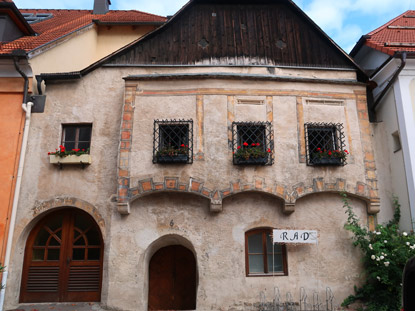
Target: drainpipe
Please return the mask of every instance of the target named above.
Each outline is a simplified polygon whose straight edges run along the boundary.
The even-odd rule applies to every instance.
[[[13,236],[16,219],[17,209],[21,185],[24,164],[25,162],[25,155],[27,147],[28,137],[30,126],[32,102],[27,102],[28,85],[29,83],[27,75],[22,71],[17,62],[18,60],[16,56],[14,59],[14,64],[17,71],[24,78],[24,82],[23,99],[22,108],[26,113],[24,129],[18,169],[15,187],[11,216],[10,220],[7,244],[4,264],[3,264],[6,268],[3,273],[2,280],[1,284],[2,286],[0,294],[0,311],[3,311],[5,293],[8,274],[8,268],[10,261],[11,252]]]
[[[387,85],[377,99],[370,109],[371,109],[371,112],[375,113],[375,109],[380,102],[394,83],[398,77],[399,75],[406,65],[407,52],[402,52],[399,56],[401,60],[401,64],[394,74],[393,76]],[[396,58],[397,55],[393,56]]]

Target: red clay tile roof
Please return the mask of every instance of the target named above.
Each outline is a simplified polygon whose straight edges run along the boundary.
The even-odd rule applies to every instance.
[[[415,51],[415,10],[409,10],[393,19],[384,25],[376,29],[368,34],[365,43],[367,46],[393,56],[395,52],[406,51]]]
[[[8,54],[17,49],[22,49],[29,52],[36,48],[51,42],[73,32],[93,23],[93,20],[98,20],[104,22],[137,23],[162,23],[167,21],[165,17],[134,10],[125,11],[115,10],[111,10],[107,13],[103,15],[96,15],[92,14],[92,10],[63,10],[41,9],[21,9],[20,13],[52,13],[54,17],[35,23],[31,24],[31,26],[37,34],[37,36],[26,36],[8,43],[0,43],[0,54]],[[7,0],[0,0],[1,1],[9,1]]]

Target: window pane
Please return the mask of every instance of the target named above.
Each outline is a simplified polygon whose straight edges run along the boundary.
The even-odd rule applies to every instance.
[[[46,246],[47,239],[49,238],[50,234],[46,230],[42,228],[38,234],[35,241],[34,246]]]
[[[88,142],[91,140],[91,132],[92,128],[89,126],[87,127],[81,127],[79,131],[79,141]]]
[[[263,253],[262,238],[262,233],[257,233],[259,234],[255,234],[248,236],[248,252],[249,254],[254,253]]]
[[[86,234],[88,242],[88,245],[100,245],[100,238],[99,234],[95,228],[91,228]]]
[[[76,148],[82,150],[83,148],[86,152],[89,147],[90,149],[90,142],[79,142],[78,144],[78,148]]]
[[[44,259],[44,255],[45,249],[33,249],[32,260],[35,261],[43,261]]]
[[[72,126],[65,126],[64,129],[64,141],[66,142],[70,142],[70,141],[74,142],[76,139],[76,127]]]
[[[83,248],[78,248],[80,249],[74,248],[73,251],[73,255],[72,259],[75,260],[84,260],[85,258],[85,249]]]
[[[76,215],[75,222],[75,227],[80,229],[80,231],[84,231],[89,227],[91,226],[91,223],[89,219],[81,215]]]
[[[85,241],[83,237],[81,237],[79,238],[79,239],[75,241],[74,245],[81,246],[87,245],[85,243]]]
[[[59,260],[60,250],[61,249],[48,249],[48,251],[47,260],[52,261],[54,261]]]
[[[99,260],[100,258],[100,249],[98,248],[89,248],[88,251],[88,260]]]
[[[67,151],[72,151],[70,150],[75,149],[75,142],[65,142],[64,144],[65,148]]]
[[[49,245],[52,246],[60,246],[60,243],[53,237],[52,237],[49,242]]]
[[[249,273],[264,273],[264,262],[263,255],[249,255]]]
[[[265,126],[261,125],[239,125],[237,129],[238,133],[238,145],[241,146],[246,142],[250,145],[254,143],[256,144],[259,143],[264,149],[264,151],[266,147],[265,132]]]
[[[274,256],[274,262],[272,261],[273,259],[273,255],[272,254],[268,254],[268,271],[269,273],[276,272],[283,272],[283,267],[282,254],[275,253]],[[273,269],[273,265],[274,263],[274,267]]]
[[[164,124],[165,125],[160,125],[159,129],[160,133],[160,148],[164,148],[168,147],[179,148],[181,144],[189,145],[188,139],[189,127],[187,124],[178,125],[174,125]]]

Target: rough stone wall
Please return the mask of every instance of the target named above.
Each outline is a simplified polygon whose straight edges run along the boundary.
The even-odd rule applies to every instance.
[[[208,72],[207,68],[118,69],[104,67],[91,73],[79,81],[47,86],[46,113],[33,116],[18,216],[6,301],[7,306],[15,306],[18,300],[24,249],[27,237],[36,222],[47,213],[62,206],[74,206],[90,212],[102,229],[105,247],[102,303],[123,310],[144,310],[147,302],[148,263],[153,253],[164,244],[183,244],[195,253],[198,270],[197,310],[243,309],[245,305],[257,302],[261,289],[272,293],[274,285],[297,294],[300,287],[324,290],[326,285],[332,288],[339,302],[352,291],[361,270],[359,254],[353,248],[343,225],[346,220],[338,192],[345,191],[357,198],[353,203],[363,222],[375,223],[372,214],[379,210],[370,129],[365,111],[364,86],[356,85],[229,80],[122,81],[123,77],[135,74],[186,72]],[[320,235],[318,247],[306,246],[288,246],[288,277],[245,277],[244,232],[257,227],[317,229]],[[272,166],[233,166],[229,127],[232,121],[269,121],[273,124],[275,148],[274,153],[275,161]],[[192,165],[161,165],[152,163],[153,120],[170,118],[194,119],[194,160]],[[343,122],[346,139],[346,148],[352,152],[345,167],[307,167],[305,161],[304,122]],[[62,123],[93,123],[91,153],[93,163],[85,168],[65,166],[62,170],[48,162],[47,152],[52,151],[60,144]],[[339,79],[353,79],[353,74],[346,71],[281,70],[284,75]],[[215,71],[231,72],[267,73],[267,68],[233,69],[215,68]],[[263,101],[257,105],[241,104],[244,100]]]

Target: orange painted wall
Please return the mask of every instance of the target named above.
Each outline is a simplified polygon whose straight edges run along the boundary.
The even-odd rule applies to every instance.
[[[10,87],[10,81],[4,81],[7,79],[0,79],[0,110],[0,243],[0,262],[3,263],[6,249],[8,228],[13,201],[13,197],[15,185],[15,178],[18,167],[25,115],[21,107],[23,99],[23,79],[19,79],[19,83],[14,83],[18,81],[13,81],[15,88],[8,88],[13,92],[5,92],[5,86],[7,83]],[[19,88],[21,92],[17,92]]]

